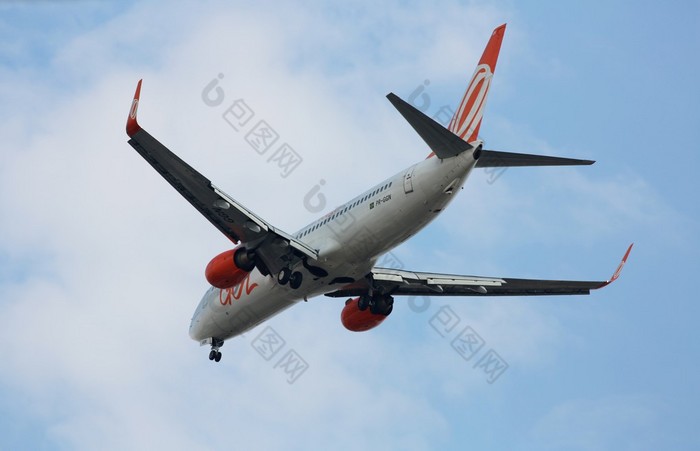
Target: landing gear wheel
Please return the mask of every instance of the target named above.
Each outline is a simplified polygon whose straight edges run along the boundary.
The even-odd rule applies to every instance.
[[[393,307],[394,301],[392,297],[387,295],[387,296],[383,298],[381,303],[382,307],[380,313],[385,316],[387,316],[393,311]]]
[[[223,340],[213,337],[211,339],[211,350],[209,354],[209,360],[219,362],[221,359],[222,355],[219,349],[224,344]]]
[[[383,315],[388,316],[393,310],[393,303],[391,303],[386,310],[386,313]]]
[[[294,289],[298,289],[301,286],[302,282],[303,276],[300,272],[296,271],[291,274],[289,281],[290,287]]]
[[[369,307],[370,301],[368,297],[364,296],[360,296],[358,300],[358,308],[360,311],[364,311]]]
[[[290,280],[291,275],[292,273],[290,269],[288,268],[282,268],[278,274],[277,279],[279,284],[282,285],[286,285]]]
[[[370,303],[370,312],[373,314],[378,314],[382,315],[387,316],[392,312],[393,308],[393,297],[386,295],[384,296],[378,296],[373,298]]]

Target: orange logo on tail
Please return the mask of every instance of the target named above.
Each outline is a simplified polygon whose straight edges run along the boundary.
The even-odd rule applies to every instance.
[[[136,119],[139,100],[139,99],[134,98],[132,104],[130,111],[129,116],[132,119]]]
[[[482,118],[487,94],[489,89],[493,74],[490,67],[486,64],[478,64],[476,70],[459,107],[452,119],[448,129],[468,142],[474,141],[477,137],[479,126]]]
[[[472,143],[477,139],[488,92],[496,65],[506,26],[505,23],[494,30],[487,44],[474,74],[457,110],[451,120],[448,129],[467,142]]]

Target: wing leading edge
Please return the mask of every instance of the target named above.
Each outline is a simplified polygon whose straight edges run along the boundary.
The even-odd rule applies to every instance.
[[[430,296],[532,296],[555,295],[588,295],[591,291],[608,285],[618,278],[634,244],[631,244],[612,277],[605,281],[573,281],[526,279],[470,276],[407,271],[374,267],[368,277],[325,295],[331,297],[361,296],[377,290],[393,296],[425,295]]]
[[[194,207],[221,232],[235,243],[242,242],[250,249],[255,249],[269,272],[275,273],[291,259],[298,258],[302,259],[306,258],[317,259],[317,252],[304,243],[280,230],[276,229],[212,184],[209,180],[181,159],[141,127],[136,119],[142,81],[139,80],[127,122],[126,131],[130,138],[128,142],[154,169]]]

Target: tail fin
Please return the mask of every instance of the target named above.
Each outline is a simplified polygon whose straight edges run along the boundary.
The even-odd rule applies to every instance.
[[[505,23],[494,30],[459,106],[449,124],[448,129],[468,143],[474,142],[477,138],[490,85],[491,79],[495,70],[498,57],[506,26]]]

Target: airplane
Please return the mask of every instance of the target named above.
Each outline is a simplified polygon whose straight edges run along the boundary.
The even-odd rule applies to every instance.
[[[189,336],[203,346],[210,346],[209,360],[221,361],[220,349],[226,340],[242,334],[299,302],[320,295],[336,298],[347,298],[341,312],[341,324],[352,332],[367,331],[381,324],[392,311],[395,296],[512,296],[583,295],[608,285],[618,278],[632,248],[631,243],[612,277],[605,281],[578,281],[540,280],[418,272],[374,266],[380,257],[416,234],[439,215],[454,198],[474,168],[583,165],[591,165],[595,161],[498,151],[484,149],[478,134],[488,93],[506,28],[504,23],[493,31],[464,95],[447,128],[392,93],[386,97],[431,149],[427,158],[398,172],[293,234],[286,233],[260,217],[227,194],[173,153],[139,125],[137,117],[142,80],[138,82],[126,125],[130,145],[171,185],[214,226],[234,243],[235,247],[214,257],[206,267],[205,276],[210,286],[197,306],[190,323]]]

